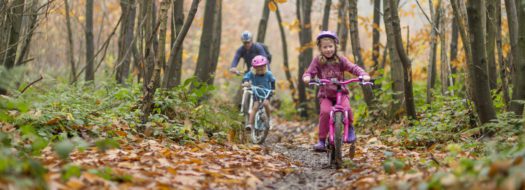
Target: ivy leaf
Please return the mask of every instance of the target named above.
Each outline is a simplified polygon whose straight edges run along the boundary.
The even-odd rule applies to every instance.
[[[55,144],[54,147],[54,149],[58,156],[62,159],[66,159],[68,158],[70,153],[73,151],[74,147],[73,143],[70,141],[68,140],[64,140],[60,142]]]

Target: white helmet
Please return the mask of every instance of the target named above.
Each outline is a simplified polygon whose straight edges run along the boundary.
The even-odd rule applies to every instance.
[[[248,42],[252,41],[252,34],[248,31],[244,31],[241,35],[241,41],[244,42]]]

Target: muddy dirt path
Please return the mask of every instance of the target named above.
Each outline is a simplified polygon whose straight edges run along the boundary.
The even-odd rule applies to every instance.
[[[259,189],[335,189],[370,188],[376,186],[379,182],[378,174],[383,170],[381,164],[384,157],[384,150],[389,149],[372,137],[364,135],[358,135],[358,144],[355,158],[352,160],[348,157],[349,145],[344,145],[344,168],[337,170],[328,166],[329,161],[326,153],[320,153],[312,151],[312,146],[317,139],[315,131],[315,124],[306,125],[297,123],[283,122],[279,123],[278,120],[273,126],[267,139],[263,146],[269,147],[273,152],[282,154],[289,158],[296,166],[292,172],[279,179],[265,182],[257,188]]]

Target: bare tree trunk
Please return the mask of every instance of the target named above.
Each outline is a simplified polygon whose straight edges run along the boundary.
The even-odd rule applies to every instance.
[[[303,1],[297,1],[297,14],[300,25],[300,32],[299,36],[300,40],[300,47],[306,47],[312,40],[311,19],[311,14],[312,0],[305,0]],[[307,109],[308,111],[306,92],[305,88],[305,84],[302,80],[302,75],[305,71],[313,57],[313,48],[306,48],[300,52],[299,57],[299,65],[298,74],[299,82],[298,86],[299,92],[299,99],[300,105],[299,110],[301,117],[308,118]]]
[[[457,68],[452,63],[456,62],[457,60],[458,39],[459,35],[459,27],[457,23],[456,18],[454,18],[451,24],[452,31],[451,35],[450,52],[450,53],[451,73],[454,74],[457,72]]]
[[[88,81],[93,81],[94,79],[94,48],[93,27],[93,8],[94,4],[93,0],[87,0],[86,3],[86,25],[85,29],[86,47],[86,63],[85,80]]]
[[[155,65],[155,49],[157,48],[154,41],[157,37],[156,33],[157,33],[156,27],[155,25],[156,21],[154,7],[155,2],[148,0],[143,0],[142,5],[145,22],[143,26],[144,56],[143,56],[145,60],[142,62],[144,63],[143,70],[144,72],[143,77],[143,89],[145,90],[152,79],[153,72]]]
[[[122,12],[122,16],[123,20],[120,29],[120,34],[118,43],[119,47],[118,52],[118,56],[116,68],[117,71],[116,76],[117,83],[124,84],[129,75],[129,71],[131,59],[131,54],[129,53],[132,47],[134,35],[133,33],[135,22],[135,0],[122,0],[120,1]]]
[[[472,61],[469,65],[469,76],[473,90],[473,98],[478,115],[482,123],[486,123],[497,117],[491,100],[487,66],[487,58],[485,46],[485,33],[486,29],[485,0],[480,0],[478,1],[468,1],[467,9],[470,33],[471,37],[470,41],[470,45],[472,49]]]
[[[470,44],[470,33],[468,32],[467,23],[468,25],[466,10],[464,3],[464,1],[460,0],[456,1],[451,1],[452,9],[453,7],[454,17],[455,21],[458,27],[458,31],[461,36],[462,41],[463,45],[463,48],[465,52],[466,65],[468,65],[473,62],[471,61],[473,60],[472,55],[472,50]],[[468,72],[466,72],[465,81],[466,82],[465,86],[467,90],[467,96],[470,97],[472,96],[472,88],[468,79],[470,74],[472,73],[469,73],[468,69],[464,69]]]
[[[28,7],[27,7],[29,14],[25,14],[27,18],[24,20],[28,20],[29,24],[25,28],[25,33],[22,39],[21,40],[23,39],[22,45],[20,46],[20,50],[19,55],[15,63],[15,65],[20,65],[24,64],[30,49],[31,42],[34,31],[38,25],[38,18],[39,12],[38,14],[39,7],[38,0],[32,0],[30,5],[32,6]]]
[[[516,68],[515,73],[516,79],[516,83],[514,83],[514,91],[516,91],[515,96],[513,96],[513,100],[522,101],[520,102],[515,102],[515,106],[511,107],[512,111],[519,115],[523,114],[523,109],[524,107],[523,102],[525,99],[525,40],[525,2],[521,1],[521,3],[516,4],[516,8],[518,17],[519,27],[519,33],[517,41],[517,46],[519,49],[520,54],[519,58],[515,59],[514,66]]]
[[[517,9],[515,0],[505,0],[505,5],[507,16],[508,25],[509,31],[509,41],[511,49],[508,60],[509,60],[508,64],[510,69],[510,75],[511,81],[510,81],[513,86],[515,86],[517,82],[516,67],[518,60],[522,57],[520,48],[518,45],[519,25]],[[518,109],[519,104],[514,103],[510,101],[510,110],[514,112]],[[513,90],[512,97],[512,101],[516,95],[517,91]]]
[[[7,54],[6,53],[8,45],[9,31],[8,23],[6,17],[8,10],[7,12],[8,7],[7,6],[8,0],[0,0],[0,65],[4,66],[5,60]]]
[[[70,10],[68,0],[64,0],[65,8],[66,23],[68,39],[68,49],[67,53],[68,55],[68,60],[70,64],[71,68],[71,83],[75,83],[77,79],[76,78],[76,69],[74,57],[74,47],[73,34],[71,26],[70,15]]]
[[[381,11],[381,0],[374,0],[373,23],[372,28],[373,26],[373,30],[372,51],[372,58],[374,62],[373,71],[378,70],[379,63],[379,59],[380,53],[379,55],[380,47],[380,34],[379,29],[380,31]]]
[[[338,34],[340,40],[339,44],[341,48],[340,50],[343,52],[346,52],[347,43],[348,39],[348,35],[347,18],[346,16],[347,10],[346,0],[340,0],[338,12],[338,17],[337,32],[337,36]]]
[[[185,21],[180,32],[177,35],[175,42],[172,44],[170,56],[168,60],[168,64],[174,61],[176,55],[181,52],[182,43],[194,19],[196,13],[198,9],[198,5],[200,2],[200,0],[193,0],[191,6],[188,16]]]
[[[176,86],[181,83],[182,59],[182,51],[175,54],[175,58],[170,60],[171,62],[168,61],[167,70],[164,75],[163,84],[163,88],[171,88]],[[172,18],[173,20],[171,26],[171,46],[175,44],[176,37],[180,32],[184,23],[184,19],[183,6],[184,0],[175,0],[173,6],[173,14]],[[182,44],[181,47],[182,49]]]
[[[427,76],[426,103],[429,104],[432,102],[432,91],[434,87],[435,83],[436,75],[436,68],[437,46],[437,41],[438,33],[440,33],[436,30],[439,28],[439,23],[441,16],[441,0],[438,0],[438,3],[436,11],[433,11],[433,5],[432,0],[429,0],[429,4],[431,12],[432,23],[431,24],[430,51],[429,62],[427,68]]]
[[[281,38],[282,43],[283,63],[285,75],[287,80],[289,84],[289,88],[291,92],[292,99],[296,106],[297,107],[298,106],[297,93],[291,74],[290,70],[289,63],[287,48],[287,44],[286,37],[283,25],[283,22],[281,17],[279,8],[278,8],[275,13],[276,13],[277,20],[279,27]]]
[[[444,18],[446,10],[446,9],[441,8],[440,10],[442,16],[440,20],[440,25],[439,29],[440,33],[439,38],[440,36],[441,57],[440,59],[441,61],[441,74],[442,94],[445,95],[448,91],[448,87],[453,85],[453,81],[451,75],[451,68],[449,60],[447,56],[446,34],[445,25],[446,27],[446,19]],[[454,95],[454,91],[450,91],[450,95]]]
[[[208,82],[212,81],[212,76],[215,71],[211,66],[218,60],[213,60],[212,53],[213,49],[212,42],[218,34],[219,36],[220,31],[215,31],[214,23],[215,19],[218,14],[217,11],[216,6],[218,6],[216,0],[207,0],[206,3],[204,16],[203,31],[208,31],[202,34],[200,43],[199,54],[197,61],[197,66],[194,75],[199,81],[208,83]]]
[[[154,67],[151,79],[144,90],[144,93],[142,101],[142,123],[146,123],[151,112],[153,108],[153,100],[155,92],[159,85],[160,76],[160,72],[162,67],[162,62],[159,58],[163,57],[159,54],[164,54],[164,52],[156,52],[158,53],[152,52],[152,54],[156,54]],[[162,0],[160,5],[159,20],[159,25],[160,23],[159,30],[163,27],[166,28],[167,17],[167,13],[170,6],[171,0]],[[161,39],[159,45],[164,47],[164,42],[163,44]],[[152,34],[155,34],[156,26]],[[163,49],[159,47],[158,50]],[[155,51],[153,50],[149,49],[151,51]],[[149,9],[152,10],[154,9]]]
[[[509,109],[510,98],[509,93],[509,89],[507,77],[508,76],[507,69],[507,65],[503,55],[502,34],[502,19],[501,4],[500,6],[496,6],[496,29],[497,31],[496,36],[496,41],[498,56],[498,60],[500,71],[501,86],[503,99],[505,106],[505,110],[508,111]]]
[[[8,70],[9,69],[15,66],[16,57],[19,43],[20,34],[22,27],[22,23],[25,1],[23,0],[14,0],[9,8],[9,12],[7,15],[7,27],[9,28],[9,32],[8,45],[6,49],[6,56],[4,64]]]
[[[322,31],[327,31],[329,28],[329,22],[330,12],[331,8],[332,0],[325,0],[325,3],[323,15],[322,27]]]
[[[166,70],[166,48],[165,46],[166,42],[166,38],[168,19],[168,11],[171,6],[171,0],[162,0],[160,6],[160,10],[158,18],[159,19],[158,21],[160,25],[159,27],[158,38],[158,43],[156,52],[157,62],[160,62],[161,67],[160,67],[164,72],[165,74]],[[159,80],[158,78],[159,85],[157,86],[160,86],[160,74],[159,75]]]
[[[496,6],[501,6],[499,1],[492,0],[488,0],[486,3],[486,32],[487,30],[486,39],[486,44],[488,71],[489,83],[491,91],[492,90],[496,89],[497,85],[497,76],[498,78],[497,72],[495,51],[496,33]]]
[[[260,20],[258,28],[257,38],[256,41],[261,43],[264,42],[266,32],[269,18],[269,13],[268,2],[269,4],[270,0],[265,0],[264,2],[263,9],[263,13]]]
[[[363,67],[361,68],[365,69],[365,67],[361,53],[361,49],[359,37],[359,31],[358,29],[359,27],[357,19],[358,14],[357,5],[357,0],[348,0],[349,13],[350,29],[350,34],[351,40],[352,50],[354,57],[354,59],[358,66]],[[368,107],[371,108],[373,107],[374,95],[370,86],[362,86],[365,101]]]
[[[214,82],[215,74],[217,69],[218,61],[220,53],[220,49],[222,30],[222,0],[216,0],[218,4],[215,8],[215,13],[213,26],[214,34],[212,42],[211,60],[212,60],[210,68],[210,80],[206,83],[211,86]],[[264,41],[264,37],[263,35],[263,39]]]
[[[401,112],[401,105],[406,101],[404,98],[404,84],[403,80],[404,73],[402,64],[398,53],[397,52],[394,41],[394,37],[392,23],[392,18],[391,13],[392,9],[388,6],[388,0],[383,0],[383,9],[384,23],[386,32],[387,42],[387,47],[390,59],[391,67],[390,65],[391,71],[390,70],[392,81],[393,99],[390,112],[393,117],[398,117]]]
[[[403,67],[405,102],[407,117],[412,119],[416,119],[416,111],[414,103],[413,93],[412,86],[411,60],[407,56],[404,49],[402,41],[400,22],[398,14],[397,5],[397,1],[389,2],[386,0],[384,2],[385,7],[390,7],[391,21],[392,28],[395,41],[392,41],[392,43],[395,43],[395,48],[399,56],[403,66]]]

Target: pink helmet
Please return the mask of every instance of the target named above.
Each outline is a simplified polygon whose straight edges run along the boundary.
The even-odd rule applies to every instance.
[[[258,67],[266,65],[268,62],[267,58],[261,55],[258,55],[253,58],[251,63],[252,67]]]
[[[317,42],[318,45],[319,43],[321,38],[328,37],[334,39],[335,43],[338,44],[339,40],[336,34],[330,31],[321,31],[316,38]]]

